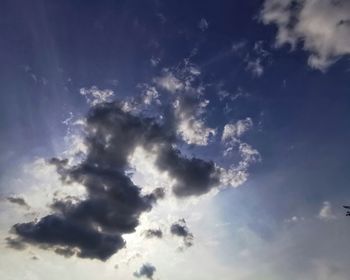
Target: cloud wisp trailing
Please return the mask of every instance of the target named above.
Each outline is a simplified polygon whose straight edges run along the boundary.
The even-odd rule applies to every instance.
[[[27,209],[31,208],[30,207],[27,203],[24,198],[20,197],[16,197],[12,196],[11,197],[7,197],[7,199],[10,203],[18,205]]]

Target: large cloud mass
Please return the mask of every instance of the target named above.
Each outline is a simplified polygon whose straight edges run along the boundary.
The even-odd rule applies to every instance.
[[[67,251],[83,258],[96,258],[104,261],[125,245],[122,234],[134,232],[139,222],[139,218],[141,214],[151,209],[156,200],[164,196],[164,192],[158,188],[152,193],[141,195],[140,188],[134,184],[126,174],[129,168],[128,161],[128,156],[139,146],[155,153],[157,157],[156,164],[160,170],[166,172],[174,179],[173,192],[176,196],[185,196],[200,195],[208,192],[219,183],[220,172],[214,163],[197,158],[186,158],[176,147],[176,132],[164,125],[151,118],[136,116],[122,110],[118,102],[98,104],[92,108],[86,119],[85,143],[87,147],[87,153],[83,161],[75,165],[70,165],[68,160],[52,159],[50,163],[55,164],[64,182],[69,183],[75,182],[85,186],[87,193],[86,199],[77,202],[70,199],[56,200],[52,205],[54,213],[43,218],[37,222],[22,223],[14,225],[14,229],[22,242],[43,245],[58,252]]]

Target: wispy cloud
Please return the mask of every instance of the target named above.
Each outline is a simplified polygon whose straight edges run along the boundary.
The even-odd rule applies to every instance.
[[[199,21],[198,26],[199,28],[202,32],[208,29],[209,25],[208,21],[204,18],[203,18]]]
[[[335,214],[333,212],[332,206],[330,202],[328,201],[324,201],[322,206],[318,215],[319,219],[327,221],[336,219],[337,218]]]

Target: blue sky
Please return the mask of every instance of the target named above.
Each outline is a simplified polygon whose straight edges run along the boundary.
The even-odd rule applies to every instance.
[[[16,1],[1,2],[0,17],[0,195],[1,279],[44,279],[49,272],[55,278],[95,279],[102,275],[104,279],[233,279],[237,280],[264,279],[286,279],[345,280],[349,274],[347,254],[350,248],[347,238],[350,227],[342,205],[350,204],[349,178],[350,104],[348,79],[350,46],[350,4],[346,1],[310,0],[194,1]],[[63,224],[61,234],[68,236],[76,229],[80,239],[57,238],[57,227],[44,233],[39,228],[51,221]],[[100,240],[97,246],[84,240],[93,236]],[[112,243],[105,247],[104,237]]]

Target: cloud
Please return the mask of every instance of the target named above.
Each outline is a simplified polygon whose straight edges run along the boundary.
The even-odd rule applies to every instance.
[[[14,225],[14,229],[19,236],[23,238],[23,241],[31,244],[43,244],[49,247],[56,246],[61,246],[68,251],[71,248],[77,248],[76,252],[79,257],[84,258],[96,258],[101,260],[105,260],[118,250],[124,247],[124,242],[120,235],[100,232],[92,227],[80,223],[67,217],[61,217],[57,215],[49,215],[36,222],[23,223]],[[60,251],[55,248],[54,251],[60,254]]]
[[[234,42],[231,47],[232,51],[232,52],[237,53],[241,52],[246,46],[247,42],[246,44],[246,41],[237,41],[239,42]]]
[[[178,133],[187,144],[194,145],[207,145],[210,137],[216,135],[216,130],[206,126],[205,121],[204,114],[209,101],[202,97],[205,89],[200,80],[200,76],[201,72],[198,66],[190,62],[189,57],[176,67],[169,69],[163,69],[163,73],[161,77],[156,77],[154,80],[156,87],[167,90],[172,93],[173,105],[173,117],[175,120],[174,124]]]
[[[160,76],[154,78],[153,81],[156,86],[173,94],[186,93],[198,94],[202,94],[203,88],[198,80],[201,73],[200,68],[195,64],[190,61],[190,58],[186,58],[175,67],[169,68],[164,68]]]
[[[165,141],[166,135],[161,128],[149,120],[140,119],[122,111],[116,104],[100,104],[91,110],[86,121],[86,143],[88,150],[86,157],[82,162],[74,166],[68,166],[67,160],[52,160],[61,176],[65,182],[75,182],[85,186],[88,194],[86,199],[77,203],[70,200],[55,201],[52,206],[56,214],[49,215],[36,222],[25,223],[14,225],[15,232],[25,242],[38,245],[43,244],[54,250],[58,247],[74,249],[79,257],[86,258],[96,258],[104,261],[120,249],[124,247],[125,243],[120,234],[133,232],[138,224],[139,217],[142,213],[151,209],[153,204],[159,197],[159,191],[142,196],[139,187],[133,184],[129,177],[125,173],[127,166],[127,155],[140,143],[145,145],[149,142]]]
[[[170,93],[174,93],[183,89],[185,85],[176,77],[175,76],[172,72],[164,71],[163,75],[160,77],[155,78],[154,81],[156,85],[170,92]]]
[[[74,249],[69,248],[65,247],[67,248],[59,248],[59,247],[54,250],[56,254],[63,256],[67,258],[71,257],[71,256],[75,255],[76,251],[75,253]]]
[[[234,142],[238,141],[238,138],[251,129],[253,125],[251,118],[247,117],[246,119],[240,120],[234,123],[229,123],[224,126],[224,129],[221,138],[223,142]]]
[[[210,137],[216,135],[216,130],[212,128],[206,126],[203,117],[205,110],[210,101],[206,100],[201,100],[197,97],[190,96],[186,95],[181,95],[183,96],[178,97],[174,103],[174,113],[177,120],[177,132],[183,139],[186,143],[191,144],[200,145],[204,146],[208,144]]]
[[[161,238],[163,237],[163,233],[162,230],[158,229],[149,229],[147,230],[146,230],[142,233],[144,234],[146,238],[151,238],[155,237],[157,238]]]
[[[204,18],[203,18],[199,21],[198,26],[198,28],[203,32],[208,29],[209,25],[208,21]]]
[[[132,182],[127,172],[129,168],[129,157],[138,146],[154,152],[156,156],[156,165],[160,171],[168,173],[170,177],[174,179],[173,192],[177,197],[198,196],[206,193],[219,184],[220,178],[219,171],[213,162],[193,157],[187,159],[176,147],[176,137],[171,125],[168,127],[152,118],[137,116],[122,110],[118,102],[98,104],[91,108],[85,122],[85,143],[87,147],[87,153],[80,163],[70,165],[71,161],[67,159],[52,159],[51,163],[55,165],[65,184],[76,183],[84,186],[86,190],[86,197],[80,201],[68,198],[54,201],[51,207],[55,212],[34,222],[14,224],[13,228],[18,237],[22,242],[41,246],[59,253],[74,251],[77,256],[83,258],[94,258],[104,261],[126,245],[121,234],[134,232],[139,223],[139,218],[142,213],[150,211],[155,202],[164,196],[164,190],[159,188],[150,193],[141,194],[141,189]]]
[[[159,95],[159,94],[156,88],[145,83],[143,84],[138,85],[139,89],[140,87],[142,91],[142,100],[144,104],[149,105],[153,103],[155,103],[160,104]]]
[[[227,124],[224,127],[221,139],[225,146],[226,147],[223,153],[224,156],[230,156],[236,152],[240,155],[240,159],[238,164],[233,164],[227,169],[221,169],[221,173],[220,180],[221,184],[228,186],[237,187],[243,184],[247,180],[249,175],[248,170],[251,164],[261,161],[261,156],[259,152],[250,145],[242,141],[240,137],[241,137],[248,131],[253,127],[253,121],[248,116],[246,119],[240,120],[236,122]]]
[[[255,60],[248,61],[246,68],[246,70],[251,72],[254,75],[252,76],[258,77],[262,76],[264,72],[264,68],[262,64],[262,62],[260,58],[256,58]]]
[[[20,206],[24,207],[28,209],[30,208],[28,204],[27,203],[24,198],[20,197],[7,197],[7,200],[11,203],[16,204]]]
[[[345,0],[332,1],[328,0],[282,0],[266,0],[261,11],[260,18],[264,24],[273,24],[277,26],[276,45],[281,46],[288,43],[294,49],[298,43],[302,44],[304,50],[309,52],[308,64],[313,68],[324,71],[341,57],[350,54],[350,26],[349,22],[350,6],[350,2]]]
[[[32,260],[36,261],[40,259],[38,257],[34,255],[34,256],[31,257],[31,261]]]
[[[259,77],[263,75],[265,67],[268,63],[271,63],[271,53],[265,49],[263,45],[264,45],[263,41],[258,41],[254,43],[254,45],[252,51],[248,54],[247,55],[245,59],[246,63],[246,71],[250,72],[254,77]]]
[[[126,101],[112,101],[114,94],[110,89],[101,90],[96,87],[82,88],[79,92],[86,97],[91,107],[79,131],[81,146],[85,148],[78,156],[73,153],[65,154],[63,159],[54,158],[49,161],[54,165],[64,184],[77,184],[85,189],[84,196],[77,199],[71,197],[55,198],[51,206],[52,213],[36,221],[16,224],[12,227],[19,243],[35,245],[66,257],[74,256],[105,261],[127,245],[122,235],[135,232],[140,222],[141,215],[151,210],[158,200],[163,198],[167,188],[167,195],[172,195],[176,198],[197,197],[218,189],[222,185],[236,187],[244,182],[248,176],[247,167],[258,157],[258,152],[248,145],[240,142],[238,153],[243,158],[238,166],[231,166],[227,169],[219,166],[213,161],[185,155],[180,151],[179,146],[184,142],[191,145],[208,145],[211,137],[216,134],[216,130],[205,125],[205,115],[209,101],[203,98],[205,88],[200,81],[201,70],[187,58],[175,68],[163,69],[162,74],[154,79],[152,84],[140,84],[141,95],[136,98],[131,98]],[[157,186],[142,189],[132,181],[133,156],[135,151],[145,150],[152,158],[154,168],[160,176],[167,178],[168,185]],[[223,138],[225,145],[244,134],[252,125],[252,121],[248,118],[231,125]],[[193,238],[184,220],[173,225],[172,233],[181,236],[180,228],[188,234],[183,235],[185,246],[192,246]],[[162,238],[163,232],[151,229],[145,232],[147,238],[152,237]],[[160,101],[164,91],[172,93],[166,96],[172,106],[163,105]]]
[[[100,103],[107,102],[111,101],[113,96],[114,96],[114,92],[112,90],[108,89],[102,90],[95,86],[90,87],[92,88],[81,88],[80,90],[80,94],[86,98],[87,103],[91,105],[92,106],[94,106]]]
[[[157,66],[160,62],[161,61],[160,57],[158,57],[152,56],[150,60],[150,62],[153,67]]]
[[[159,156],[156,163],[161,171],[167,171],[170,176],[177,181],[173,187],[173,192],[177,197],[198,196],[207,193],[213,188],[219,185],[220,174],[213,161],[207,161],[193,157],[191,158],[183,157],[178,150],[168,147],[160,152]]]
[[[170,230],[171,234],[178,236],[183,238],[183,242],[186,247],[190,247],[193,246],[193,241],[194,237],[192,233],[189,230],[186,224],[186,223],[185,219],[179,219],[179,220],[171,225]]]
[[[261,159],[260,153],[250,145],[246,143],[240,143],[239,148],[239,153],[242,159],[240,162],[240,168],[243,169],[247,169],[250,165],[251,164],[260,161]]]
[[[237,165],[233,164],[227,169],[221,169],[220,181],[224,186],[228,186],[237,187],[245,183],[249,175],[248,170],[251,164],[261,161],[261,156],[259,152],[247,143],[243,143],[239,141],[238,147],[238,151],[241,159],[239,161]],[[225,150],[224,155],[228,155],[233,152],[233,147],[231,146]]]
[[[324,201],[323,204],[322,208],[321,208],[319,213],[318,215],[319,219],[327,221],[332,220],[337,218],[335,214],[333,212],[332,206],[330,202],[328,201]]]
[[[21,239],[10,237],[6,237],[5,239],[7,246],[7,247],[17,250],[23,250],[27,247],[26,246],[21,240]]]
[[[153,278],[154,272],[155,274],[156,269],[152,264],[146,263],[147,264],[143,264],[139,271],[135,272],[134,271],[134,276],[138,278],[144,277],[152,280]]]

